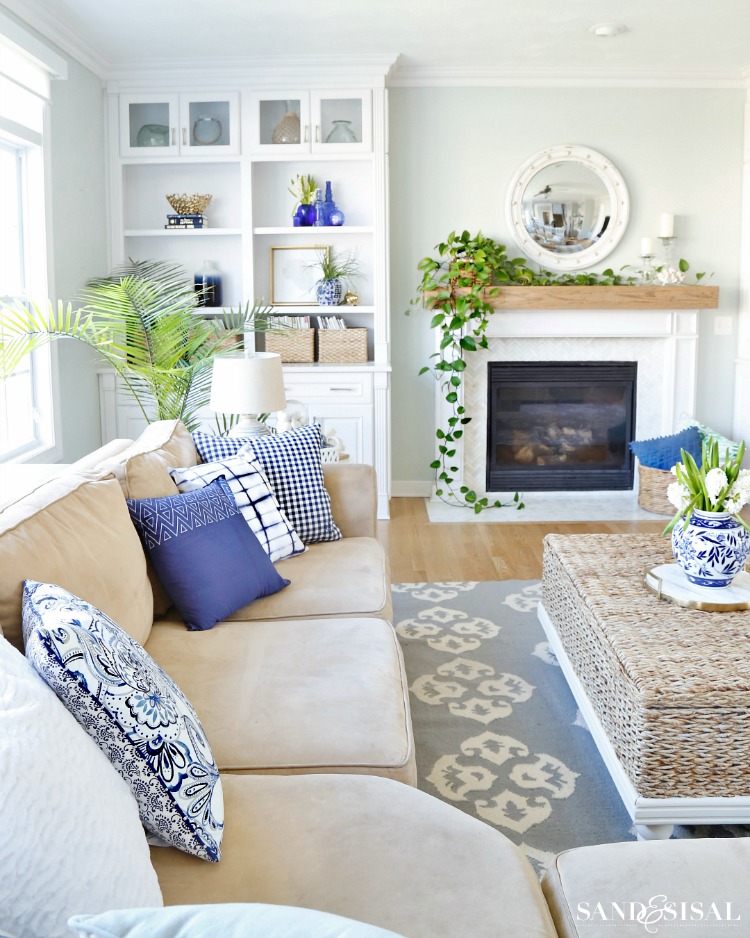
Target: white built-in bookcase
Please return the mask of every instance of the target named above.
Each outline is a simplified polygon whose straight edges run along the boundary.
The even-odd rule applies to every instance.
[[[368,329],[368,362],[352,364],[285,364],[287,398],[304,404],[309,416],[342,440],[352,460],[373,463],[378,473],[379,517],[387,518],[390,487],[390,382],[387,205],[387,98],[385,79],[391,60],[345,60],[340,68],[280,65],[247,72],[227,69],[223,76],[155,74],[148,80],[136,74],[109,81],[106,89],[109,132],[110,260],[112,268],[130,259],[161,259],[179,262],[190,276],[207,259],[214,261],[222,274],[224,309],[270,299],[270,247],[328,245],[333,252],[354,251],[361,273],[356,283],[359,305],[279,307],[280,315],[338,314],[351,326]],[[293,198],[287,191],[293,176],[310,173],[322,187],[330,179],[335,201],[347,216],[342,227],[293,227]],[[117,390],[112,375],[100,375],[103,439],[134,435],[142,421],[138,411]],[[165,230],[168,207],[166,194],[211,193],[206,229]],[[288,109],[300,117],[300,143],[273,143],[273,131]],[[348,120],[356,138],[354,142],[325,142],[336,120]],[[150,123],[169,129],[157,145],[139,145],[139,130]],[[213,143],[198,143],[194,138],[195,121],[207,117]]]

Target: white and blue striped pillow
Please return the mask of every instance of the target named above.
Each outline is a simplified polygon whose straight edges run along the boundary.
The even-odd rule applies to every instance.
[[[181,493],[202,488],[219,478],[225,478],[239,510],[272,562],[277,561],[305,551],[305,547],[280,508],[267,479],[258,461],[246,455],[237,455],[191,467],[170,469],[170,474]]]
[[[220,460],[239,451],[245,458],[257,458],[281,507],[304,544],[342,539],[342,534],[332,518],[330,498],[324,484],[321,461],[322,433],[319,425],[312,424],[279,434],[268,434],[251,437],[221,437],[199,432],[192,433],[199,456],[205,461]]]

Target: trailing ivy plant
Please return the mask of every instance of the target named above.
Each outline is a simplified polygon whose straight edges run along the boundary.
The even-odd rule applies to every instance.
[[[433,312],[431,327],[441,331],[439,350],[432,355],[433,363],[421,369],[420,375],[431,371],[439,382],[450,411],[446,427],[437,427],[438,455],[431,465],[436,477],[436,495],[448,503],[472,507],[477,514],[487,507],[504,507],[509,504],[479,496],[467,485],[454,485],[458,467],[453,465],[457,444],[463,436],[464,426],[472,420],[458,399],[466,365],[465,354],[481,348],[489,348],[486,333],[489,318],[494,311],[489,299],[498,293],[497,281],[527,282],[523,278],[533,278],[533,272],[520,260],[508,260],[504,246],[479,233],[474,236],[465,231],[460,234],[451,232],[445,242],[436,245],[437,258],[425,257],[418,264],[423,276],[419,288],[420,294],[411,304],[422,306],[425,293],[429,296],[429,305]],[[518,509],[524,507],[517,491],[512,499]]]
[[[465,484],[455,485],[458,467],[454,465],[457,445],[463,436],[464,427],[472,421],[459,397],[466,365],[466,353],[489,347],[486,332],[490,316],[496,311],[490,301],[503,286],[544,286],[548,285],[597,286],[637,285],[640,281],[639,273],[629,274],[627,264],[616,273],[611,267],[601,272],[553,273],[544,269],[534,269],[522,258],[508,258],[506,247],[479,232],[473,236],[466,230],[459,234],[453,231],[435,247],[436,255],[422,258],[417,267],[422,273],[418,296],[411,301],[411,306],[422,308],[426,304],[432,311],[431,327],[440,330],[439,350],[431,355],[432,363],[422,368],[418,374],[433,373],[451,410],[446,426],[436,428],[438,456],[429,466],[435,472],[436,486],[435,494],[447,503],[472,508],[476,514],[489,507],[525,507],[519,493],[514,493],[512,502],[490,501],[487,496],[481,497]],[[686,260],[679,260],[679,271],[682,276],[690,268]],[[703,278],[703,273],[695,275],[697,282]]]

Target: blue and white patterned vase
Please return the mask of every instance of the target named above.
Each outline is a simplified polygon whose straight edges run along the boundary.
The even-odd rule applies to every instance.
[[[686,575],[689,581],[699,586],[721,588],[729,586],[736,575],[741,572],[750,553],[750,534],[729,512],[709,512],[695,509],[686,528],[683,521],[678,522],[672,532],[672,546],[675,559]]]
[[[321,280],[317,285],[316,292],[318,304],[322,306],[338,306],[342,301],[344,293],[343,284],[339,278]]]

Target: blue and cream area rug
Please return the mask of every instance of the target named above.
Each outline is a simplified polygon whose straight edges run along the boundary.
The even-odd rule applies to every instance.
[[[393,584],[394,621],[403,651],[409,685],[420,788],[497,828],[523,849],[540,874],[556,853],[576,846],[636,839],[632,824],[535,615],[542,588],[538,581]],[[676,827],[675,836],[748,836],[748,826]]]

